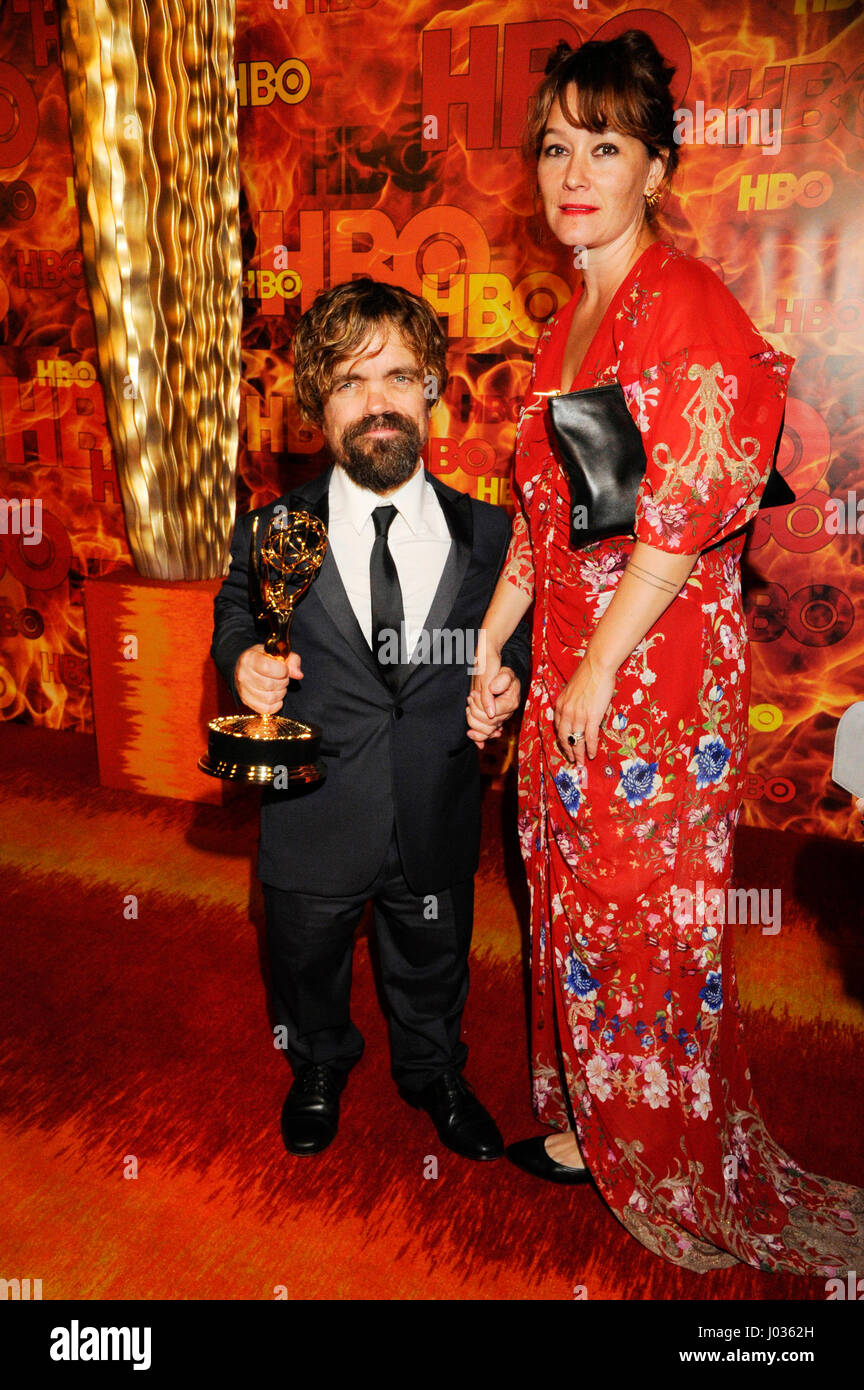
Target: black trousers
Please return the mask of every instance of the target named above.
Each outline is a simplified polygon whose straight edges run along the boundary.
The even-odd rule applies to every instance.
[[[367,901],[372,900],[383,989],[388,1007],[392,1078],[406,1091],[418,1091],[448,1068],[463,1069],[468,1050],[460,1038],[461,1018],[468,990],[468,957],[473,921],[473,877],[437,895],[419,896],[411,892],[405,880],[394,833],[384,864],[372,885],[363,894],[341,897],[290,892],[263,883],[275,1021],[284,1028],[285,1046],[295,1072],[305,1063],[324,1063],[347,1072],[362,1056],[364,1040],[349,1016],[354,933]]]

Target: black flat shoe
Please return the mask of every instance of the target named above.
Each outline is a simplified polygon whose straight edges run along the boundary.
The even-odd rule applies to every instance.
[[[432,1120],[442,1143],[452,1151],[463,1157],[484,1161],[500,1158],[504,1152],[503,1139],[494,1121],[473,1093],[469,1085],[457,1070],[449,1070],[415,1094],[402,1091],[404,1099],[410,1104],[427,1112]]]
[[[546,1136],[541,1135],[509,1145],[505,1151],[506,1158],[520,1169],[532,1175],[554,1183],[571,1185],[591,1181],[591,1174],[588,1168],[577,1168],[561,1164],[549,1156],[545,1147]]]
[[[338,1127],[340,1096],[348,1075],[326,1065],[308,1064],[300,1069],[284,1103],[281,1119],[282,1138],[287,1150],[297,1156],[313,1155],[323,1151],[335,1138]]]

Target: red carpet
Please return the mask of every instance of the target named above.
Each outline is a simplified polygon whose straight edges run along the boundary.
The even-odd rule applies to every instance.
[[[638,1246],[592,1192],[539,1184],[505,1164],[470,1164],[444,1150],[426,1117],[401,1103],[390,1078],[386,1039],[364,937],[357,946],[355,1018],[367,1040],[366,1055],[348,1083],[338,1141],[319,1159],[291,1159],[283,1150],[277,1122],[291,1072],[269,1036],[261,948],[263,908],[252,866],[257,830],[255,793],[223,809],[100,789],[92,739],[7,724],[2,734],[4,901],[0,1140],[4,1201],[0,1275],[43,1279],[43,1299],[272,1299],[282,1286],[294,1299],[562,1299],[584,1284],[590,1299],[825,1299],[823,1282],[736,1268],[702,1276],[680,1271]],[[739,837],[738,881],[783,889],[783,928],[777,937],[739,928],[739,971],[756,1091],[775,1136],[806,1167],[864,1186],[864,1146],[859,1101],[864,1063],[864,946],[860,921],[861,846],[746,829]],[[529,1108],[519,916],[524,893],[509,809],[489,794],[465,1035],[471,1049],[467,1074],[510,1140],[536,1131]],[[438,1157],[438,1179],[423,1178],[428,1155]],[[137,919],[123,915],[129,894],[137,897]]]

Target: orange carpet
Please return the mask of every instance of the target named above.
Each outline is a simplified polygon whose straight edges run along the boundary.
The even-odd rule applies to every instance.
[[[3,1011],[0,1026],[0,1163],[4,1191],[0,1276],[42,1279],[43,1299],[273,1299],[546,1300],[571,1298],[577,1285],[592,1299],[825,1299],[823,1281],[766,1275],[742,1266],[702,1276],[681,1271],[639,1247],[589,1189],[555,1189],[501,1163],[472,1165],[443,1149],[427,1118],[402,1104],[390,1079],[385,1033],[364,933],[358,945],[354,992],[356,1021],[367,1039],[366,1056],[349,1081],[338,1140],[318,1159],[292,1159],[281,1146],[278,1115],[291,1075],[268,1030],[262,903],[252,865],[258,825],[254,791],[224,809],[100,789],[92,739],[7,724],[2,737]],[[764,937],[758,927],[739,929],[739,971],[756,1091],[776,1138],[805,1166],[864,1186],[864,1148],[859,1099],[864,1068],[864,944],[860,920],[861,846],[746,829],[738,839],[738,882],[782,887],[784,912],[781,934]],[[525,897],[508,796],[488,794],[465,1036],[470,1048],[467,1074],[510,1140],[537,1131],[529,1108],[520,927]]]

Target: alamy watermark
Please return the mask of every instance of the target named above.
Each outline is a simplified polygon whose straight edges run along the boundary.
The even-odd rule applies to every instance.
[[[701,144],[731,146],[753,145],[760,147],[762,154],[775,156],[780,152],[782,133],[781,129],[782,113],[781,108],[727,108],[707,107],[700,99],[694,109],[678,108],[673,115],[674,127],[673,138],[676,144]]]
[[[828,535],[849,534],[864,534],[864,494],[859,498],[858,493],[849,490],[845,499],[829,497],[825,504],[825,530]]]
[[[0,498],[0,535],[20,535],[24,545],[35,545],[40,543],[43,537],[42,524],[42,503],[40,499],[8,499]]]
[[[0,1301],[19,1301],[42,1300],[42,1278],[34,1279],[28,1278],[0,1278]]]
[[[781,889],[774,889],[706,887],[703,881],[699,879],[692,888],[673,886],[671,890],[673,921],[682,926],[700,923],[710,926],[728,923],[761,925],[763,935],[777,935],[781,929]]]
[[[132,1363],[133,1370],[148,1370],[151,1364],[151,1327],[113,1327],[81,1325],[77,1319],[73,1319],[68,1327],[62,1325],[52,1328],[49,1354],[51,1361],[120,1361]]]
[[[471,674],[482,674],[485,669],[486,653],[486,635],[485,630],[437,628],[421,630],[415,639],[404,620],[399,629],[387,628],[379,631],[377,658],[380,665],[465,665]]]
[[[844,1278],[837,1276],[828,1279],[825,1284],[826,1295],[827,1301],[864,1301],[864,1278],[859,1278],[855,1269],[848,1269]]]

